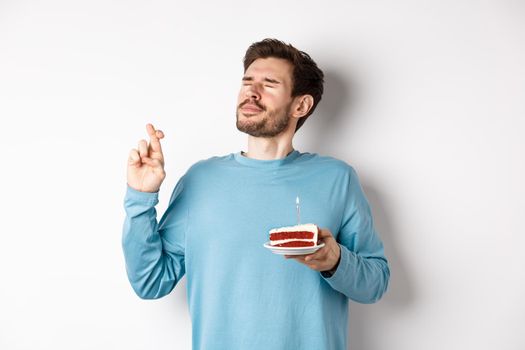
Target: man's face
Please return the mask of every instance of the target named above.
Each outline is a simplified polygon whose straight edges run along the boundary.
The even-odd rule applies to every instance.
[[[238,96],[236,116],[237,118],[237,129],[255,137],[273,137],[281,133],[288,126],[290,119],[290,111],[293,100],[291,96],[292,88],[292,74],[293,68],[290,62],[283,59],[275,58],[256,59],[248,68],[245,73],[242,80],[242,86]]]

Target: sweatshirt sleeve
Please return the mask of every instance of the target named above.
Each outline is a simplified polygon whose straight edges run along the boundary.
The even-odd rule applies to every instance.
[[[337,236],[337,240],[341,249],[341,254],[339,264],[332,276],[322,275],[331,287],[345,295],[352,300],[362,303],[373,303],[379,300],[387,289],[390,273],[382,242],[374,228],[370,207],[362,189],[354,169],[350,167],[346,193],[347,197],[341,228]]]
[[[133,289],[140,298],[147,299],[157,299],[169,294],[185,273],[185,235],[188,211],[184,197],[184,185],[182,177],[177,184],[170,199],[169,206],[161,219],[158,223],[155,206],[158,202],[158,193],[148,193],[137,191],[128,185],[125,196],[124,205],[126,215],[123,227],[122,240],[122,246],[124,254],[128,278]]]

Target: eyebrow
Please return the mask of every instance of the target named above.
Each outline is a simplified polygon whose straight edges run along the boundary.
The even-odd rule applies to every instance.
[[[264,81],[267,82],[274,84],[280,84],[280,81],[266,77],[265,76]],[[245,76],[241,79],[244,81],[252,81],[254,80],[253,77],[249,76]]]

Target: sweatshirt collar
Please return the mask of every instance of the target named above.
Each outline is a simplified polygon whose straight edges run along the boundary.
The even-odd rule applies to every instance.
[[[259,168],[274,168],[286,165],[296,159],[300,154],[300,152],[296,150],[291,151],[286,157],[278,159],[270,160],[261,160],[257,159],[249,158],[244,155],[242,151],[235,153],[234,157],[236,161],[244,165]]]

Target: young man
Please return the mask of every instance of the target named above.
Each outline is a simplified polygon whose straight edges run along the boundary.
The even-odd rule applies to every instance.
[[[193,348],[207,350],[219,349],[282,350],[298,349],[329,350],[347,348],[348,298],[364,304],[379,300],[388,286],[389,270],[382,243],[374,229],[370,209],[353,168],[341,160],[295,150],[292,143],[295,132],[314,110],[323,93],[323,73],[307,54],[275,39],[267,39],[249,46],[244,59],[245,72],[238,98],[237,129],[249,135],[247,152],[234,153],[197,162],[180,179],[171,196],[169,206],[158,223],[154,206],[158,203],[158,192],[165,176],[163,156],[160,141],[165,135],[148,123],[149,145],[144,139],[129,154],[125,203],[126,217],[123,232],[123,247],[129,281],[140,298],[155,299],[167,295],[186,273],[188,299],[193,331]],[[281,257],[264,248],[269,229],[296,224],[296,197],[300,198],[302,223],[315,223],[320,229],[320,239],[326,245],[310,255]]]

